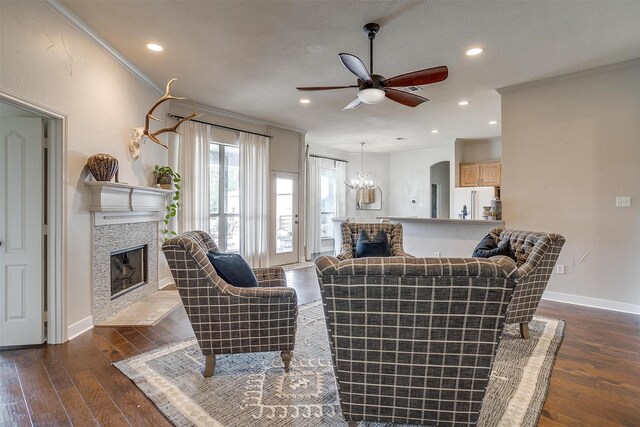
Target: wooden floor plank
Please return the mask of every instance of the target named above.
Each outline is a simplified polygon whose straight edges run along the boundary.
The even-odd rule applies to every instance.
[[[14,362],[6,359],[0,362],[0,425],[15,426],[31,426],[31,419],[19,379],[16,367]]]
[[[34,425],[43,426],[71,426],[71,422],[62,403],[57,394],[43,364],[41,363],[33,363],[26,367],[18,368],[18,374],[28,408]]]

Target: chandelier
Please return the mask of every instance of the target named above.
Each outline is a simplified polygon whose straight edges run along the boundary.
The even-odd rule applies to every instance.
[[[359,190],[363,189],[367,190],[371,190],[379,188],[379,184],[370,179],[371,172],[366,173],[356,172],[358,179],[352,179],[349,181],[345,180],[344,184],[350,189],[355,190]],[[365,142],[361,142],[361,166],[360,171],[364,171],[364,146]]]

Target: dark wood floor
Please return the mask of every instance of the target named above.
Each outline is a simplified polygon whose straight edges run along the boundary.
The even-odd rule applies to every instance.
[[[148,399],[123,375],[110,364],[115,361],[194,336],[183,308],[178,308],[154,327],[95,328],[62,345],[49,345],[31,349],[0,352],[0,425],[15,426],[89,426],[93,425],[116,426],[166,426],[170,424]],[[565,319],[567,323],[564,339],[553,371],[550,388],[539,426],[640,426],[640,316],[626,314],[543,301],[538,311],[539,315]],[[307,268],[287,272],[289,284],[297,289],[301,304],[317,300],[319,293],[314,270]]]

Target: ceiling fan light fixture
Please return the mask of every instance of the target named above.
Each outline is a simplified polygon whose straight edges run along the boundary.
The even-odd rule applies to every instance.
[[[163,51],[163,47],[161,45],[154,43],[149,43],[145,46],[150,50],[157,52]]]
[[[363,103],[370,104],[375,104],[379,103],[383,101],[385,97],[385,93],[383,90],[375,88],[367,88],[359,91],[357,96]]]

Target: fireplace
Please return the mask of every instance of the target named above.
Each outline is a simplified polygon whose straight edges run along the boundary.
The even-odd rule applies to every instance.
[[[111,298],[113,300],[147,283],[148,272],[147,265],[147,245],[138,246],[114,252],[112,252],[110,256]]]

